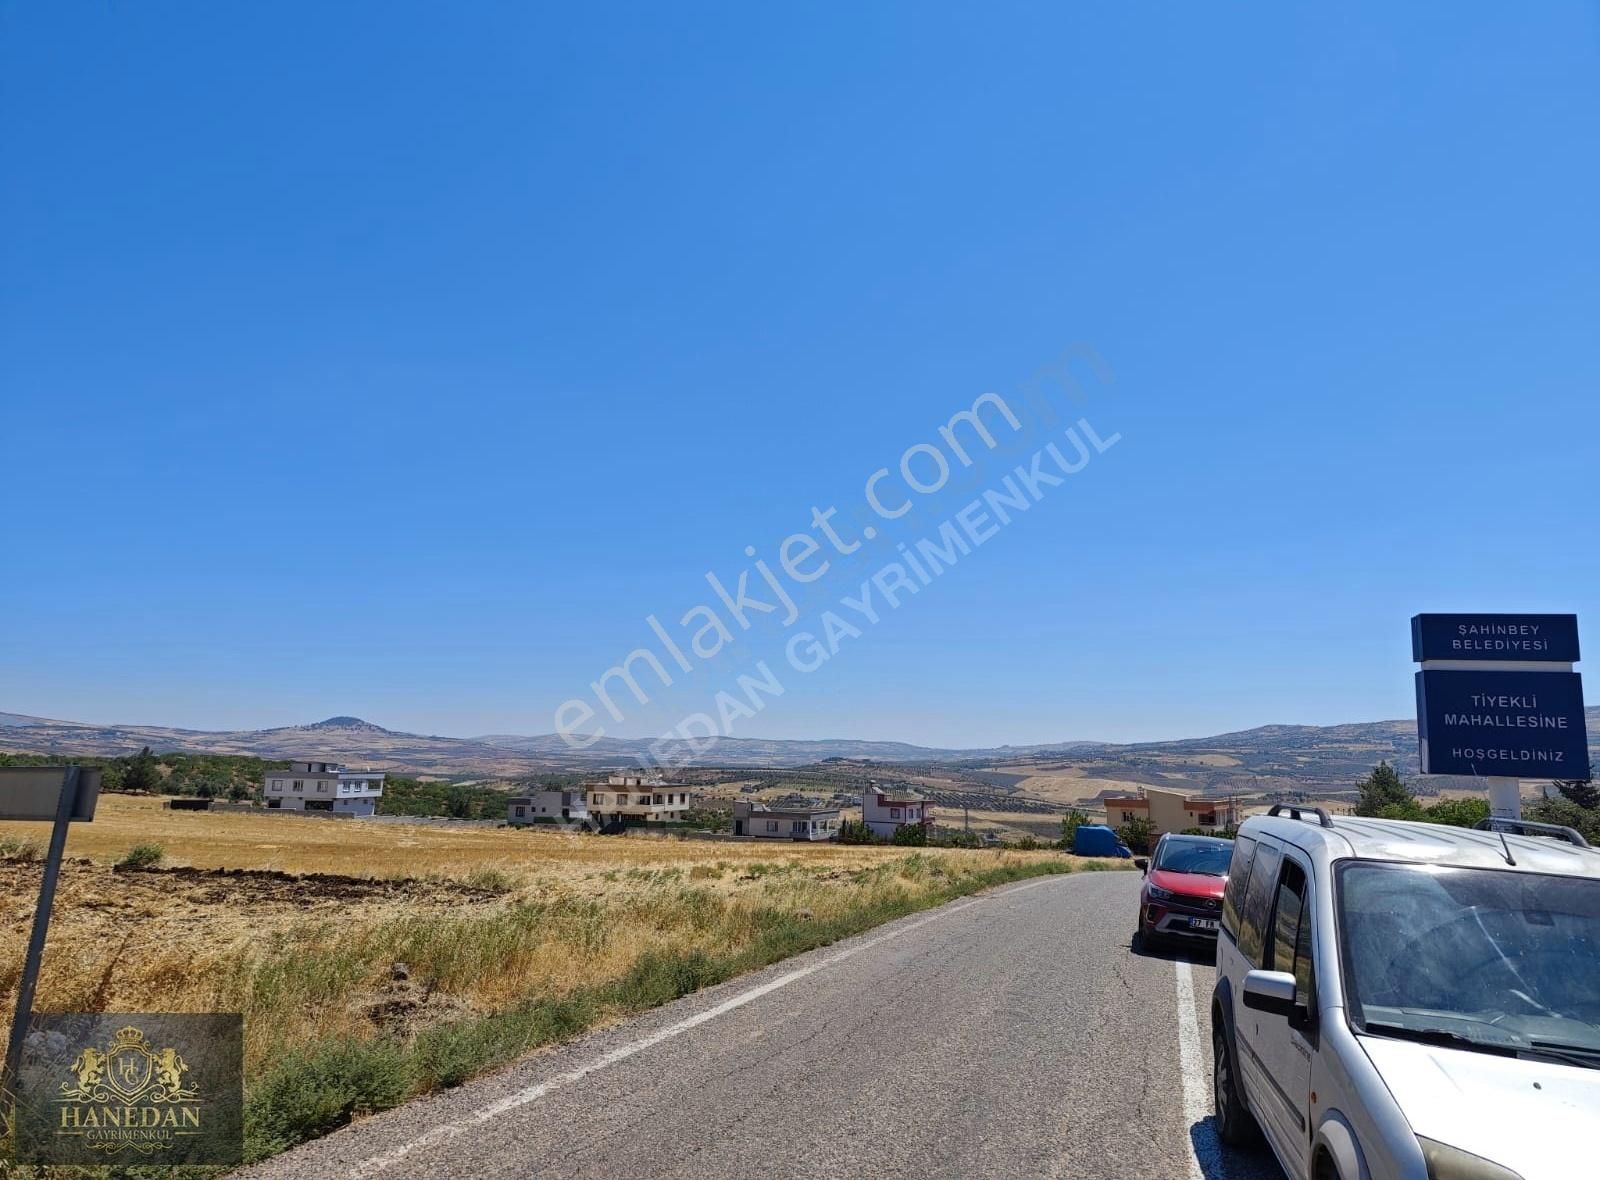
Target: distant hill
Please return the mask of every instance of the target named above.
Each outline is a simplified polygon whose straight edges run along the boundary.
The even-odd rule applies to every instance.
[[[928,767],[950,767],[968,781],[986,781],[997,787],[1043,772],[1138,784],[1173,785],[1195,790],[1283,790],[1348,787],[1384,758],[1410,776],[1417,774],[1418,756],[1414,722],[1407,720],[1323,726],[1270,725],[1229,734],[1164,742],[1125,744],[1080,741],[977,749],[932,748],[891,741],[722,739],[698,765],[733,768],[798,768],[834,759],[892,764],[900,774]],[[468,738],[404,734],[349,715],[299,726],[218,732],[135,725],[100,725],[0,712],[0,751],[115,756],[148,746],[159,751],[256,755],[263,758],[322,758],[407,773],[456,777],[520,777],[542,773],[634,765],[649,754],[647,740],[604,738],[584,750],[572,750],[559,735],[490,735]],[[1587,710],[1591,738],[1600,738],[1600,707]],[[1600,745],[1592,745],[1591,754],[1600,765]]]

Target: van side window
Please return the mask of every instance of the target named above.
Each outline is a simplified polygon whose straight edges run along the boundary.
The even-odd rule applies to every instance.
[[[1236,942],[1240,951],[1252,967],[1259,968],[1263,962],[1262,957],[1281,858],[1281,850],[1275,845],[1261,841],[1256,850],[1244,899]]]
[[[1314,978],[1312,968],[1311,933],[1311,912],[1306,903],[1307,883],[1304,871],[1292,861],[1284,860],[1278,886],[1271,943],[1268,953],[1271,969],[1294,975],[1296,980],[1295,1005],[1309,1011],[1313,1004]]]
[[[1237,836],[1232,854],[1225,893],[1220,928],[1231,938],[1237,940],[1239,916],[1257,842],[1249,837]]]

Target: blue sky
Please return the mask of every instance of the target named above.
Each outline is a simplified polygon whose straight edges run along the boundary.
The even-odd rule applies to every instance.
[[[732,731],[742,736],[893,738],[940,745],[1197,735],[1270,722],[1329,723],[1409,714],[1409,616],[1420,609],[1556,610],[1600,619],[1594,522],[1600,398],[1600,17],[1594,4],[1262,6],[879,5],[821,13],[742,6],[4,4],[0,11],[0,387],[5,431],[0,710],[106,722],[257,728],[351,712],[395,728],[450,734],[549,732],[554,712],[668,621],[709,598],[706,571],[731,579],[830,504],[858,515],[864,481],[988,390],[1013,400],[1037,371],[1077,347],[1080,415],[1119,443],[813,672],[794,670],[785,643],[855,582],[819,580],[804,622],[763,622],[607,730],[655,736],[764,661],[786,690]],[[886,561],[973,498],[957,487],[919,498],[868,550]]]

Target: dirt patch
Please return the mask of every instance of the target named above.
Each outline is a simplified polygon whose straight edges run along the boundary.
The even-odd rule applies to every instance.
[[[290,874],[275,870],[175,868],[119,869],[76,858],[63,862],[52,932],[86,920],[126,919],[140,924],[155,918],[184,925],[207,923],[254,925],[263,930],[311,913],[344,919],[362,914],[477,909],[500,900],[504,895],[447,879],[374,879],[332,874]],[[30,923],[43,869],[39,863],[0,861],[0,924],[17,928]]]
[[[253,869],[206,869],[184,866],[168,868],[152,867],[135,868],[112,866],[114,874],[162,879],[184,887],[193,887],[196,900],[212,904],[230,903],[242,889],[247,889],[252,900],[269,904],[276,902],[299,903],[308,900],[365,901],[405,901],[424,900],[486,902],[494,900],[500,893],[475,887],[457,881],[402,878],[379,879],[333,874],[293,874],[275,870]]]

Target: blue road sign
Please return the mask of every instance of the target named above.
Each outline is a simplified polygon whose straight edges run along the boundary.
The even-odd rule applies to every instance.
[[[1520,615],[1514,614],[1420,614],[1412,618],[1413,658],[1416,662],[1439,660],[1507,661],[1571,663],[1580,660],[1580,654],[1576,615],[1567,614]]]
[[[1588,775],[1588,754],[1581,676],[1570,672],[1424,670],[1416,674],[1422,773],[1539,779],[1582,778]]]

